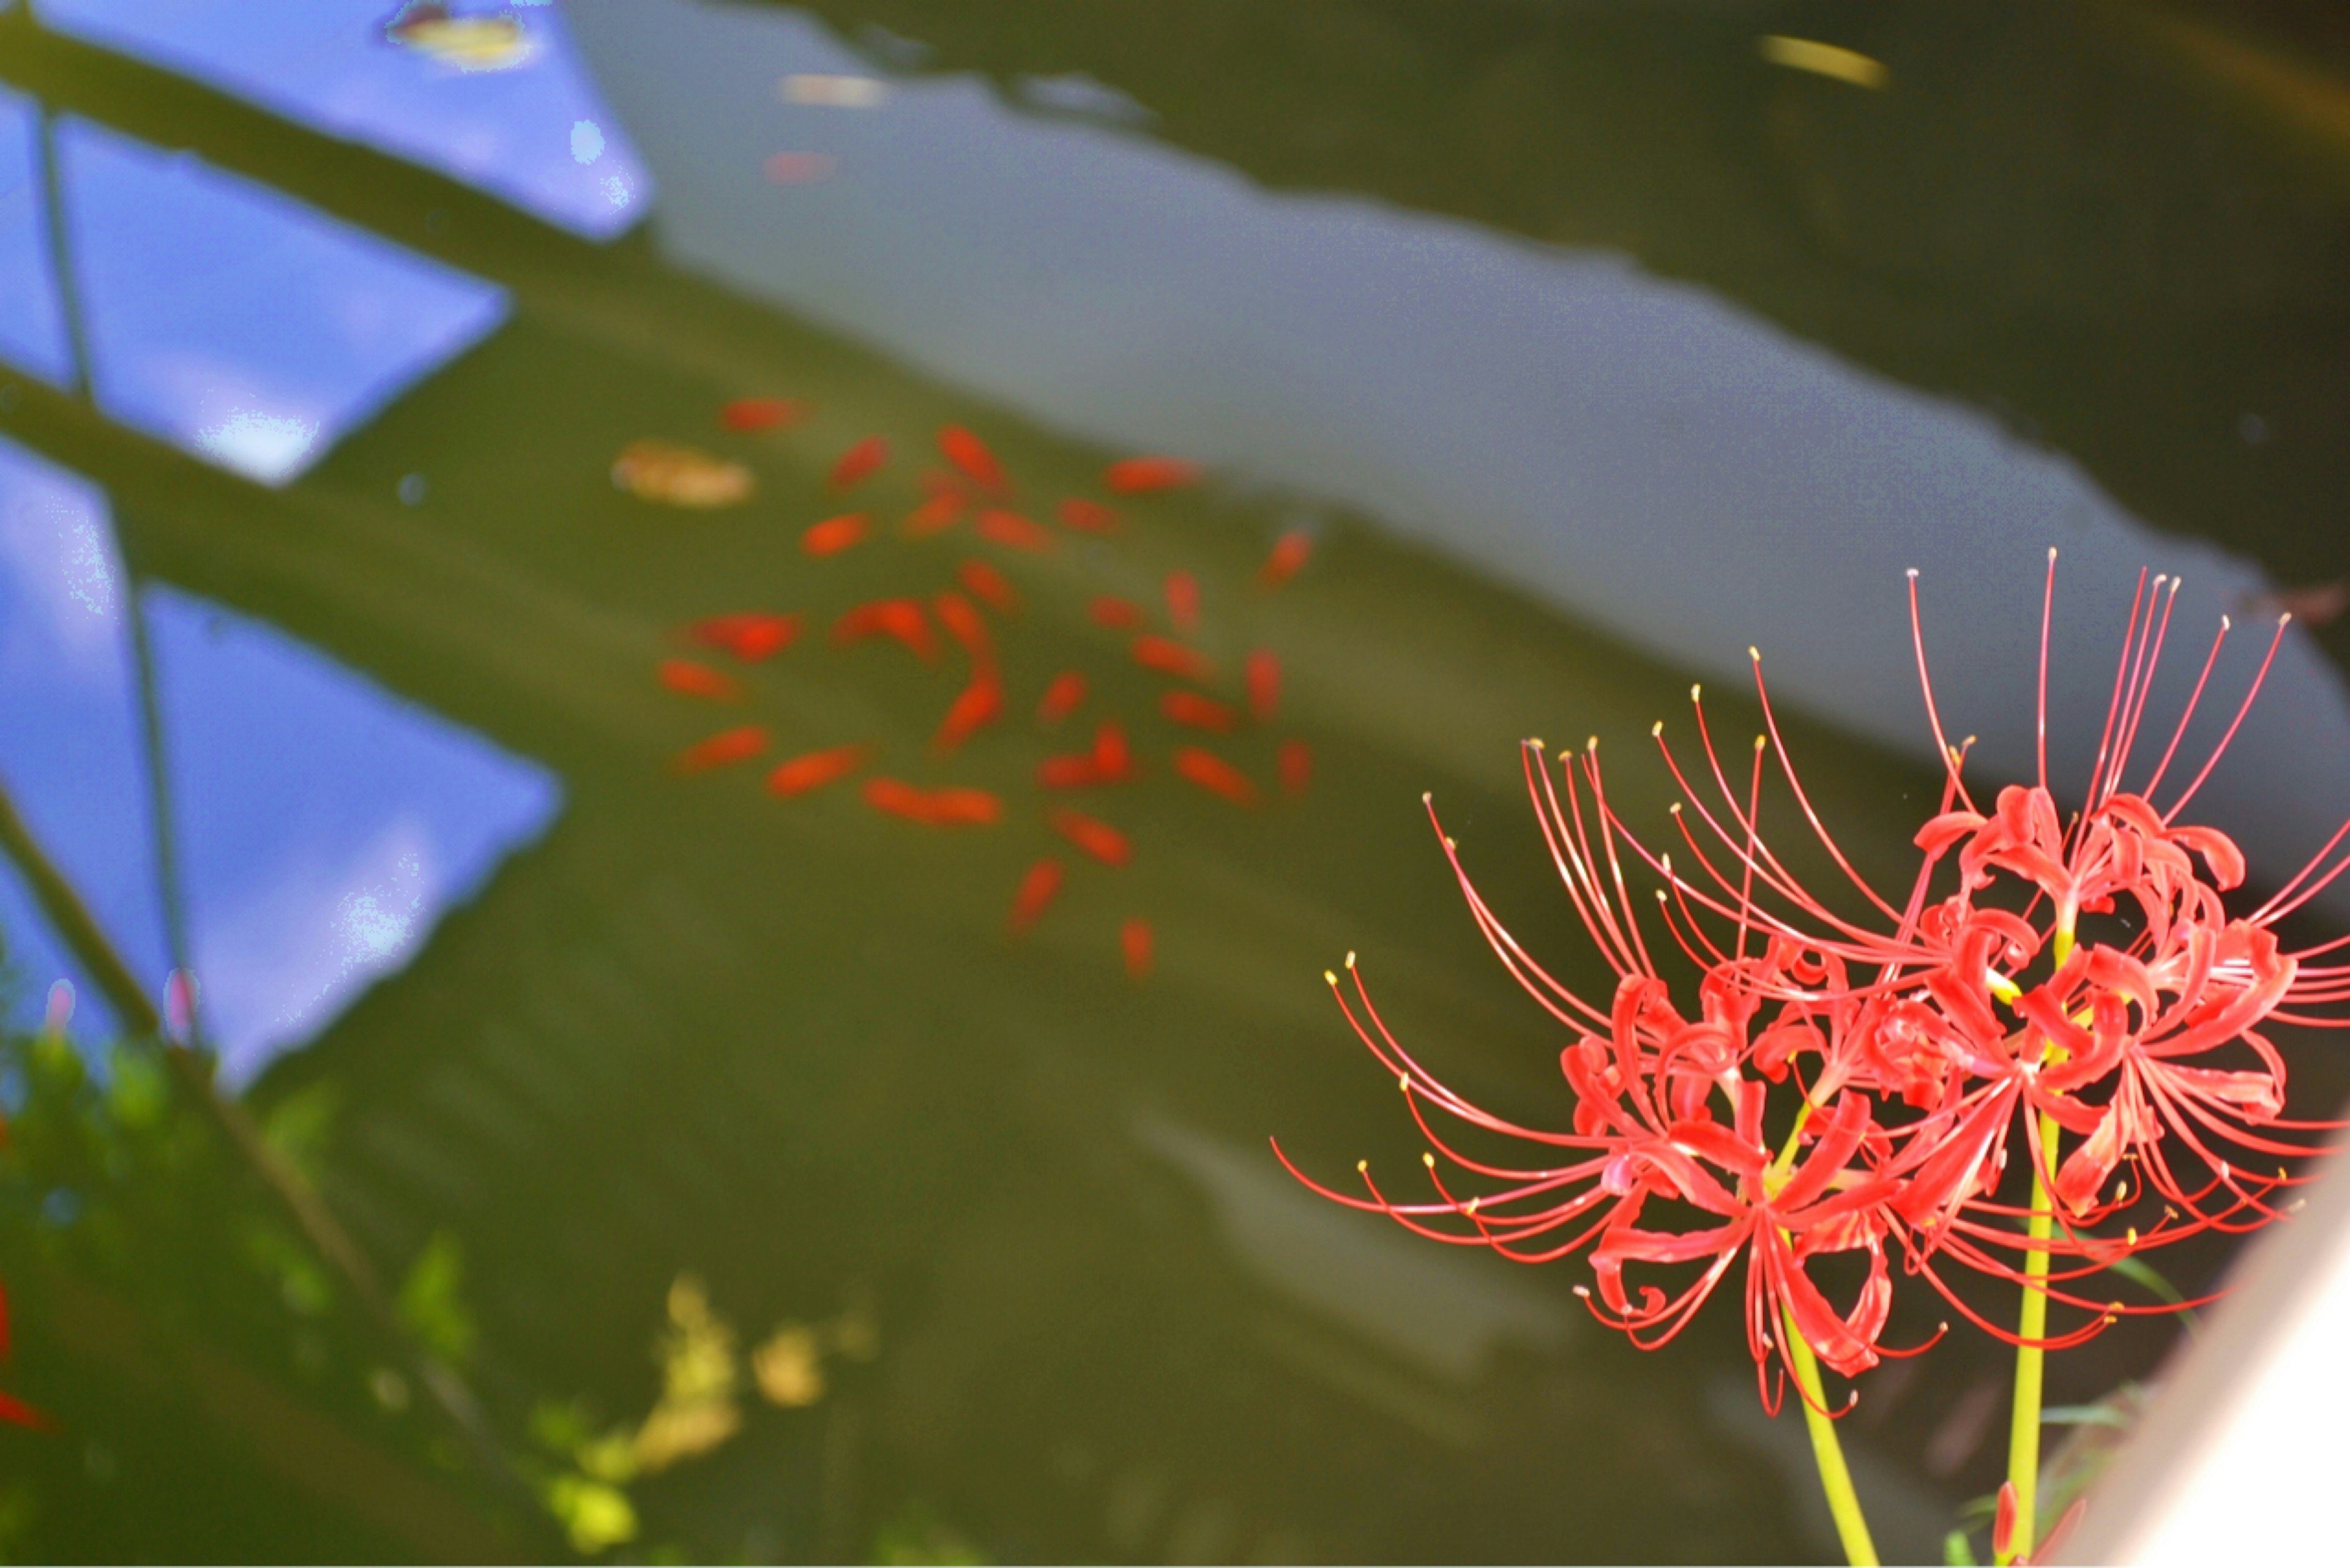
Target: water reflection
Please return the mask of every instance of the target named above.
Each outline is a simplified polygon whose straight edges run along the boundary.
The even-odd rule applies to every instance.
[[[71,386],[77,372],[65,310],[53,281],[53,244],[39,105],[31,99],[0,88],[0,358],[56,386]]]
[[[650,182],[623,129],[613,119],[573,52],[560,10],[542,0],[518,0],[518,5],[402,6],[394,0],[41,0],[36,14],[51,27],[202,79],[298,122],[432,167],[577,234],[601,240],[621,234],[639,218],[650,201]]]
[[[469,900],[506,857],[544,832],[560,808],[561,788],[550,774],[395,696],[272,628],[170,588],[153,587],[142,596],[154,651],[165,748],[187,883],[195,972],[200,976],[210,1037],[232,1082],[245,1082],[279,1052],[310,1039],[380,977],[403,968],[446,911]]]
[[[125,632],[129,595],[102,493],[94,484],[0,440],[0,771],[23,815],[135,969],[157,992],[169,968],[131,647]],[[16,983],[6,999],[8,1023],[28,1031],[41,1017],[44,993],[53,977],[71,975],[78,983],[74,1031],[83,1040],[107,1039],[118,1025],[100,992],[71,961],[37,915],[13,869],[0,865],[0,950]]]
[[[507,308],[503,291],[359,232],[244,180],[70,117],[55,129],[74,291],[96,401],[111,415],[264,483],[284,483],[317,461],[344,431],[368,419],[400,392],[495,327]]]
[[[2198,633],[2268,586],[2257,566],[2211,545],[2155,535],[2068,459],[2013,438],[1989,416],[1858,370],[1704,291],[1648,276],[1617,256],[1531,244],[1480,227],[1342,196],[1272,196],[1212,163],[1134,136],[1021,115],[974,78],[908,78],[876,116],[797,116],[768,89],[781,77],[870,67],[810,16],[681,0],[583,0],[574,9],[580,41],[664,182],[660,244],[681,263],[873,341],[910,363],[997,398],[1055,428],[1105,441],[1172,444],[1275,488],[1344,500],[1684,669],[1742,680],[1751,642],[1769,655],[1776,691],[1856,731],[1930,756],[1907,648],[1904,568],[1926,575],[1936,668],[1946,671],[1957,730],[1981,735],[1981,763],[2009,774],[2030,766],[2037,572],[2051,543],[2068,554],[2055,652],[2062,680],[2051,722],[2053,763],[2085,774],[2132,580],[2141,565],[2186,576],[2178,624]],[[2350,695],[2325,655],[2298,632],[2204,801],[2271,873],[2293,868],[2333,829],[2350,770]],[[822,189],[776,192],[760,169],[779,144],[837,160],[838,173]],[[2157,701],[2182,700],[2195,671],[2182,658]],[[2241,681],[2259,657],[2247,646],[2219,677]]]
[[[184,593],[151,584],[137,594],[153,663],[164,777],[206,1033],[230,1082],[244,1083],[279,1051],[311,1038],[375,980],[403,966],[445,911],[469,898],[505,857],[543,832],[561,805],[552,775],[395,698],[289,638]],[[3,441],[0,448],[0,769],[28,820],[155,995],[172,961],[139,693],[140,659],[127,617],[131,601],[101,493],[88,483]],[[10,1017],[29,1026],[52,975],[79,978],[78,1034],[101,1039],[112,1026],[99,992],[59,949],[13,879],[0,880],[0,917],[19,982]]]

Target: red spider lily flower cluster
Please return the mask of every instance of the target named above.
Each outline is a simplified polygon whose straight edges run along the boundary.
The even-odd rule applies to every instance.
[[[1788,1327],[1831,1369],[1852,1377],[1898,1351],[1883,1343],[1897,1273],[1926,1282],[1963,1315],[2010,1343],[2055,1348],[2083,1342],[2123,1314],[2178,1309],[2116,1303],[2094,1280],[2120,1258],[2207,1231],[2245,1231],[2279,1216],[2302,1136],[2332,1124],[2284,1120],[2285,1067],[2264,1025],[2350,1023],[2326,1009],[2350,998],[2350,965],[2328,961],[2350,938],[2289,952],[2274,927],[2350,867],[2346,823],[2298,876],[2247,913],[2228,907],[2246,867],[2226,835],[2178,820],[2236,732],[2274,657],[2283,621],[2220,742],[2184,786],[2164,794],[2229,629],[2225,620],[2157,759],[2142,726],[2178,585],[2141,575],[2084,805],[2065,819],[2047,784],[2045,722],[2053,551],[2041,633],[2039,780],[1978,801],[1936,711],[1913,573],[1908,597],[1921,685],[1945,771],[1939,809],[1914,837],[1920,857],[1905,896],[1887,898],[1856,869],[1820,819],[1788,761],[1755,659],[1765,732],[1735,784],[1692,688],[1700,763],[1687,770],[1658,724],[1653,734],[1683,798],[1669,809],[1680,842],[1669,851],[1637,838],[1608,804],[1596,742],[1553,763],[1537,740],[1522,748],[1527,784],[1549,852],[1577,914],[1617,981],[1607,1007],[1590,1003],[1533,960],[1482,898],[1429,808],[1474,919],[1512,976],[1573,1035],[1560,1060],[1572,1113],[1562,1128],[1532,1128],[1485,1111],[1445,1086],[1389,1033],[1348,956],[1351,992],[1328,977],[1350,1024],[1399,1084],[1427,1143],[1432,1199],[1399,1201],[1360,1166],[1364,1194],[1315,1189],[1433,1238],[1540,1263],[1586,1252],[1596,1288],[1577,1287],[1596,1314],[1650,1348],[1677,1335],[1743,1258],[1746,1329],[1767,1406],[1778,1407],[1773,1362],[1794,1370]],[[1951,1266],[2043,1291],[2080,1321],[2031,1341],[1981,1316],[1949,1276]],[[1841,883],[1843,913],[1806,888],[1761,829],[1763,784],[1774,771]],[[1677,1004],[1650,949],[1698,969],[1694,1014]],[[1844,1254],[1842,1307],[1813,1278],[1817,1261]],[[2015,1199],[2010,1167],[2042,1175],[2038,1201]]]

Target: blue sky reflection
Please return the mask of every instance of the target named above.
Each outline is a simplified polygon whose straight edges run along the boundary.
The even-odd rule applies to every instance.
[[[497,327],[508,309],[504,291],[322,215],[303,204],[185,154],[172,153],[69,117],[55,127],[69,252],[98,403],[110,416],[263,483],[284,484],[322,456],[337,438]]]
[[[38,105],[30,99],[0,88],[0,359],[60,388],[73,383],[75,372],[65,316],[56,288],[42,156]]]
[[[447,910],[471,898],[508,856],[542,835],[560,811],[563,791],[556,775],[391,694],[290,637],[170,587],[150,585],[142,597],[154,660],[172,813],[204,1024],[231,1082],[244,1082],[276,1054],[313,1038],[380,977],[403,967]],[[0,772],[20,808],[155,995],[170,968],[161,906],[134,659],[125,616],[129,595],[101,493],[87,482],[0,441]],[[102,1001],[51,937],[11,873],[0,868],[0,942],[16,984],[7,1002],[12,1023],[37,1022],[52,979],[73,978],[79,994],[75,1033],[95,1039],[111,1023]]]
[[[519,32],[518,46],[502,49],[434,48],[431,33],[387,36],[386,25],[402,9],[394,0],[40,0],[36,15],[57,29],[202,80],[315,130],[380,150],[449,175],[571,232],[599,241],[620,234],[641,216],[652,196],[649,174],[578,60],[559,10],[538,0],[524,0],[520,7],[459,4],[450,8],[458,18],[510,16]],[[579,157],[572,131],[582,121],[598,127],[597,156]]]

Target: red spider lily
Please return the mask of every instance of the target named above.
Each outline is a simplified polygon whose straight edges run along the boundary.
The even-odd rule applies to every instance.
[[[1353,1002],[1331,980],[1350,1025],[1399,1083],[1427,1140],[1433,1199],[1398,1202],[1363,1173],[1367,1198],[1316,1189],[1432,1237],[1539,1263],[1587,1250],[1598,1290],[1591,1310],[1648,1347],[1677,1335],[1743,1255],[1749,1345],[1764,1371],[1790,1324],[1829,1367],[1850,1376],[1877,1363],[1892,1294],[1887,1248],[1964,1314],[2010,1342],[2050,1349],[2084,1341],[2123,1314],[2178,1310],[2102,1300],[2087,1282],[2123,1256],[2208,1230],[2245,1231],[2277,1217],[2276,1190],[2300,1179],[2248,1168],[2313,1152],[2286,1136],[2331,1125],[2284,1120],[2285,1070],[2265,1024],[2350,1023],[2314,1010],[2350,1000],[2350,965],[2327,961],[2350,938],[2288,953],[2272,928],[2350,868],[2347,823],[2303,869],[2248,915],[2226,908],[2246,868],[2232,839],[2178,818],[2233,738],[2275,655],[2275,640],[2217,747],[2168,804],[2158,804],[2228,629],[2225,623],[2158,760],[2137,789],[2128,783],[2178,585],[2140,577],[2083,810],[2061,819],[2045,773],[2045,697],[2054,553],[2043,615],[2038,783],[2002,789],[1989,813],[1979,810],[1933,699],[1913,573],[1911,622],[1927,711],[1945,770],[1939,807],[1914,840],[1920,857],[1905,893],[1887,898],[1861,875],[1820,819],[1788,759],[1755,657],[1764,726],[1742,789],[1731,782],[1692,689],[1701,765],[1687,769],[1656,726],[1659,753],[1684,796],[1671,808],[1686,870],[1635,836],[1609,805],[1596,741],[1553,769],[1539,741],[1523,749],[1526,781],[1547,850],[1582,924],[1616,977],[1612,1005],[1597,1009],[1534,961],[1486,904],[1430,811],[1472,917],[1504,968],[1575,1039],[1561,1055],[1573,1131],[1534,1129],[1490,1115],[1447,1089],[1389,1034],[1357,975]],[[1984,1320],[1942,1274],[1945,1262],[2043,1293],[2085,1314],[2078,1327],[2027,1338]],[[1759,826],[1770,753],[1818,849],[1848,888],[1841,910],[1810,890]],[[1809,1277],[1812,1258],[1865,1251],[1866,1282],[1840,1314]],[[1677,950],[1699,970],[1698,1017],[1680,1016],[1654,959]],[[1772,1085],[1800,1091],[1794,1126],[1775,1156],[1762,1134]],[[1439,1127],[1535,1148],[1523,1168],[1467,1152]],[[2022,1168],[2042,1173],[2033,1205],[2001,1200],[2019,1125]],[[1690,1266],[1675,1288],[1626,1283],[1626,1271]],[[1630,885],[1655,877],[1653,924]]]

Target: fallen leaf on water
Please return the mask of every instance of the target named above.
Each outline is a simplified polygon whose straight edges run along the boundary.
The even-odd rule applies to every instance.
[[[743,465],[673,443],[650,439],[631,442],[620,452],[610,471],[614,485],[643,500],[690,509],[713,509],[740,504],[750,496],[756,485],[753,474]]]

